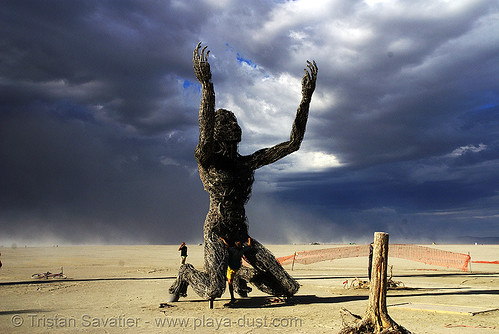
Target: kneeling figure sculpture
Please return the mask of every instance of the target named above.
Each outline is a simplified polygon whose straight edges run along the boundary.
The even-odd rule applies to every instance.
[[[225,287],[228,252],[222,238],[230,245],[238,241],[242,242],[249,239],[247,220],[244,206],[249,199],[256,169],[274,162],[298,150],[304,137],[311,98],[315,88],[318,68],[315,63],[308,62],[302,82],[302,99],[296,113],[289,140],[269,148],[261,149],[250,155],[244,156],[238,153],[238,144],[241,139],[241,130],[233,113],[224,109],[215,110],[215,96],[208,59],[209,51],[199,43],[193,53],[193,64],[196,77],[202,85],[202,97],[199,112],[199,140],[195,152],[200,177],[205,189],[210,194],[210,204],[204,225],[204,271],[197,270],[189,263],[182,265],[176,280],[169,289],[171,296],[170,301],[176,301],[181,296],[185,296],[189,284],[200,297],[213,300],[223,294]],[[253,268],[243,267],[238,270],[234,278],[234,289],[240,296],[246,296],[248,290],[246,283],[251,283],[263,292],[276,296],[290,297],[298,291],[299,285],[282,267],[270,251],[256,240],[252,238],[252,247],[245,255],[245,259]]]

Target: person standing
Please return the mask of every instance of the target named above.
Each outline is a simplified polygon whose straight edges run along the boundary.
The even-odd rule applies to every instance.
[[[369,283],[371,280],[372,262],[373,260],[373,247],[374,243],[373,242],[369,244],[369,248],[368,265],[368,277]]]
[[[241,268],[242,264],[242,258],[247,251],[252,247],[251,238],[248,237],[248,242],[247,246],[243,246],[242,241],[236,241],[234,246],[230,246],[222,237],[221,239],[224,243],[228,249],[229,257],[227,271],[227,278],[231,299],[230,304],[235,303],[236,300],[234,296],[233,279],[237,271]]]
[[[181,252],[181,264],[185,264],[186,259],[188,255],[187,254],[187,247],[185,243],[186,242],[182,242],[178,250],[179,251]]]

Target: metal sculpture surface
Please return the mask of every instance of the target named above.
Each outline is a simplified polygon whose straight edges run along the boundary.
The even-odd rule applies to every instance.
[[[318,70],[316,64],[308,61],[302,81],[302,99],[297,111],[289,140],[269,148],[261,149],[250,155],[245,156],[238,154],[238,144],[241,139],[241,130],[233,113],[224,109],[215,110],[215,96],[208,59],[209,51],[199,43],[193,53],[193,64],[195,75],[202,86],[202,97],[199,112],[199,142],[196,147],[195,152],[200,177],[205,189],[210,194],[210,204],[204,225],[204,271],[197,270],[189,263],[181,265],[177,279],[169,289],[172,295],[169,301],[176,301],[181,296],[185,296],[188,284],[201,297],[211,300],[221,296],[225,289],[227,262],[227,249],[221,237],[229,244],[233,244],[237,241],[245,242],[249,237],[245,206],[250,196],[255,170],[278,160],[299,149],[304,136],[309,110],[309,106],[315,87]],[[234,281],[234,289],[239,295],[246,296],[248,289],[245,283],[249,282],[262,291],[275,296],[292,296],[298,291],[299,285],[281,266],[270,251],[253,238],[251,250],[245,254],[245,259],[253,268],[243,267],[237,271]]]

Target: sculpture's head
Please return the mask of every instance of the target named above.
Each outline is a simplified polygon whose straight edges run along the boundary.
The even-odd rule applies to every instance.
[[[219,142],[240,142],[242,132],[240,127],[235,116],[231,111],[223,109],[218,109],[215,114],[215,118],[214,139]]]

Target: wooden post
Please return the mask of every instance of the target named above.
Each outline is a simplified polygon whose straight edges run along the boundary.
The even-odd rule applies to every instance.
[[[393,321],[388,314],[386,304],[387,282],[388,248],[389,234],[377,231],[374,235],[373,255],[372,266],[369,297],[366,313],[362,319],[354,325],[344,328],[339,332],[342,334],[353,333],[380,333],[387,330],[391,333],[395,333],[406,334],[410,332]]]
[[[369,300],[367,311],[367,316],[369,316],[375,327],[375,332],[380,332],[382,329],[391,327],[393,322],[388,315],[386,305],[387,281],[388,246],[389,235],[386,233],[376,232],[374,236],[373,254],[373,258],[370,287]]]
[[[295,250],[293,257],[292,266],[291,270],[293,271],[294,269],[294,265],[296,256],[296,252]]]

